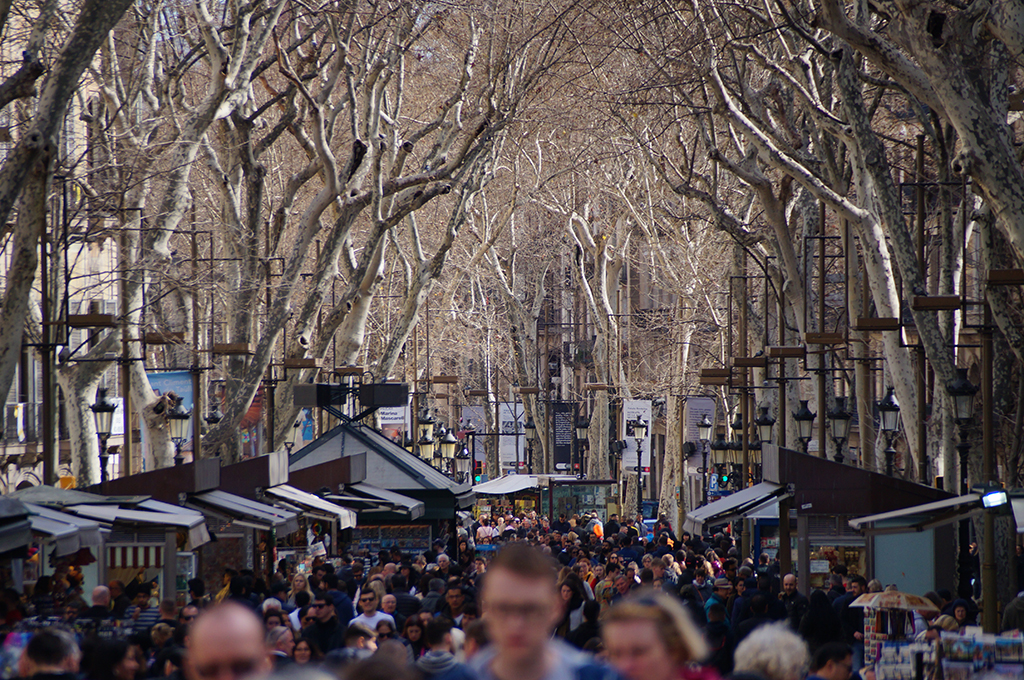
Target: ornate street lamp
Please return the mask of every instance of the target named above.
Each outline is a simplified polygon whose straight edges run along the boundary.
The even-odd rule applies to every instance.
[[[967,369],[956,368],[957,377],[947,383],[946,388],[953,401],[955,419],[959,428],[959,441],[956,446],[959,455],[960,479],[960,495],[968,493],[969,488],[968,459],[971,446],[969,440],[969,429],[973,421],[974,399],[979,389],[967,378]],[[973,570],[973,561],[969,553],[970,533],[969,520],[965,519],[960,522],[958,535],[959,549],[959,574],[958,595],[971,592],[972,588],[970,580]]]
[[[576,476],[582,480],[585,476],[583,454],[583,450],[586,446],[590,421],[586,415],[581,414],[576,418],[575,429],[575,438],[577,449],[577,463],[579,467],[579,471]]]
[[[191,415],[191,411],[183,408],[182,397],[177,397],[174,406],[166,412],[171,439],[174,444],[175,448],[174,464],[177,466],[182,464],[184,460],[181,449],[184,442],[187,438]]]
[[[808,407],[808,400],[800,400],[800,407],[793,413],[793,417],[798,426],[798,437],[802,444],[804,454],[808,453],[809,445],[813,435],[813,425],[816,413],[810,411]]]
[[[772,437],[773,427],[777,420],[769,413],[769,406],[760,406],[760,414],[755,420],[755,424],[757,428],[759,441],[763,444],[771,442]]]
[[[643,487],[642,464],[642,443],[647,434],[648,424],[643,418],[638,416],[635,420],[630,421],[637,447],[637,463],[636,467],[637,477],[637,513],[642,516],[643,504],[643,497],[642,493]]]
[[[423,408],[419,416],[417,424],[418,426],[418,435],[420,439],[433,440],[435,420],[430,414],[428,408]],[[422,456],[425,458],[429,458],[429,456]]]
[[[458,476],[458,481],[464,481],[468,480],[471,472],[472,464],[472,456],[467,447],[463,447],[455,457],[455,462],[456,472]]]
[[[738,410],[730,427],[733,432],[731,446],[732,450],[740,451],[743,447],[743,425],[742,416]]]
[[[708,503],[708,486],[709,474],[708,463],[709,443],[713,424],[710,419],[709,414],[705,413],[697,425],[698,433],[698,437],[701,443],[702,461],[702,467],[700,471],[703,476],[703,500],[702,505]]]
[[[894,394],[894,387],[890,386],[887,390],[886,396],[876,404],[880,415],[881,429],[887,441],[887,446],[884,452],[885,457],[886,475],[891,477],[893,473],[893,463],[896,451],[893,447],[893,442],[898,433],[900,426],[900,406]]]
[[[833,459],[840,464],[844,461],[843,448],[844,443],[848,441],[849,432],[852,420],[852,415],[846,408],[847,398],[843,396],[836,396],[835,401],[834,408],[825,415],[829,421],[831,431],[831,435],[836,447],[836,452]]]
[[[94,414],[95,424],[99,441],[100,476],[101,484],[105,484],[108,477],[108,464],[109,456],[107,446],[112,427],[113,418],[117,405],[108,396],[108,390],[105,386],[98,389],[97,401],[90,408]]]

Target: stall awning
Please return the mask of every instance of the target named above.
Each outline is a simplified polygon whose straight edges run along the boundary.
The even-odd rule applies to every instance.
[[[973,493],[910,507],[899,510],[856,518],[849,521],[850,526],[867,534],[880,534],[918,532],[931,529],[982,513],[981,495]]]
[[[479,495],[504,495],[511,494],[530,489],[535,489],[539,487],[539,477],[532,475],[508,474],[474,486],[473,491]]]
[[[33,533],[45,536],[44,543],[54,544],[56,548],[56,555],[60,557],[76,554],[81,548],[98,548],[102,545],[101,528],[98,522],[47,508],[43,506],[25,503],[31,514],[29,520]]]
[[[356,513],[350,509],[341,506],[326,500],[316,495],[296,488],[286,484],[266,488],[265,493],[285,503],[296,506],[300,509],[310,510],[316,513],[323,514],[337,518],[339,530],[356,527]]]
[[[189,504],[230,518],[233,523],[266,531],[272,529],[285,534],[289,534],[299,530],[298,515],[294,512],[219,490],[212,490],[190,496]]]
[[[138,528],[143,527],[149,528],[158,527],[168,528],[175,527],[186,531],[188,536],[185,549],[190,551],[210,541],[205,519],[202,514],[192,510],[154,501],[147,501],[138,505],[149,509],[125,509],[120,507],[107,505],[76,505],[65,508],[68,512],[114,526]]]
[[[772,503],[785,492],[785,486],[768,482],[762,482],[756,485],[737,492],[687,513],[683,526],[685,530],[695,534],[703,533],[705,525],[722,524],[747,515],[758,510],[764,506]]]
[[[409,519],[417,519],[423,516],[425,509],[425,504],[417,499],[363,482],[347,485],[348,490],[355,494],[366,497],[372,500],[380,501],[391,507],[394,511],[407,514]]]

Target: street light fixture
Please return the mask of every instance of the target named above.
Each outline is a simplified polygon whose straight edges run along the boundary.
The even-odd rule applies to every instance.
[[[105,386],[98,389],[98,400],[90,407],[93,413],[100,447],[99,455],[100,463],[100,474],[101,484],[105,484],[108,476],[107,470],[109,457],[107,445],[109,437],[111,433],[113,417],[117,406],[108,396],[108,390]]]
[[[284,445],[289,456],[301,437],[301,427],[302,421],[297,419],[289,430],[285,435]]]
[[[893,472],[894,459],[896,451],[893,447],[893,442],[900,428],[900,406],[894,394],[894,386],[889,386],[885,397],[876,404],[880,414],[881,429],[888,443],[884,452],[885,458],[885,471],[887,476],[892,476]]]
[[[809,445],[813,435],[813,425],[816,413],[810,411],[808,407],[808,400],[800,400],[800,407],[793,413],[793,417],[798,426],[798,437],[802,444],[804,454],[808,453]]]
[[[969,488],[968,459],[971,446],[969,440],[969,429],[973,421],[974,398],[979,389],[967,378],[967,368],[956,368],[957,377],[947,383],[946,388],[953,401],[955,419],[959,429],[959,441],[956,445],[959,456],[960,478],[960,495],[966,494]],[[972,590],[970,578],[973,571],[973,561],[969,552],[970,533],[969,520],[960,521],[958,537],[959,547],[959,576],[958,595]]]
[[[759,441],[763,444],[771,442],[772,437],[773,427],[777,420],[769,413],[769,406],[760,406],[760,415],[754,420],[757,427]]]
[[[420,439],[433,440],[435,420],[430,414],[428,409],[424,408],[421,412],[418,418],[418,434]],[[425,458],[429,458],[429,456],[424,456]]]
[[[576,476],[580,479],[585,478],[583,455],[583,450],[586,446],[590,421],[586,415],[581,414],[576,418],[575,428],[577,451],[577,463],[579,466],[579,471]]]
[[[831,431],[831,435],[836,447],[836,452],[833,459],[838,463],[844,462],[843,447],[844,443],[848,441],[849,432],[852,420],[852,414],[846,409],[847,399],[845,396],[837,396],[832,410],[828,412],[826,416],[829,421]]]
[[[630,421],[637,447],[637,463],[636,467],[637,477],[637,512],[642,518],[643,510],[643,498],[642,453],[642,443],[647,434],[648,424],[643,418],[638,416],[635,420]]]
[[[708,413],[705,413],[697,425],[699,439],[701,443],[702,459],[702,467],[700,471],[703,476],[703,504],[707,504],[708,500],[708,482],[709,478],[708,461],[709,442],[713,426]]]
[[[743,438],[743,422],[741,414],[737,411],[731,426],[730,426],[733,432],[731,447],[734,450],[738,451],[742,450]]]
[[[471,472],[472,457],[467,447],[463,447],[455,457],[456,472],[458,476],[458,481],[467,481]]]
[[[182,464],[184,460],[181,450],[183,444],[187,437],[191,416],[191,411],[184,408],[182,401],[182,397],[177,397],[174,406],[166,412],[169,426],[170,436],[175,448],[174,465],[178,466]]]

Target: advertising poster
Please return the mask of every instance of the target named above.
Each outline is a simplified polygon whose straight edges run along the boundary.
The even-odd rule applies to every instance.
[[[573,404],[566,402],[556,402],[551,405],[553,425],[553,449],[555,469],[559,471],[568,471],[571,465],[575,432],[573,413]]]
[[[411,438],[413,434],[409,427],[411,407],[408,403],[406,406],[381,407],[378,411],[380,418],[381,431],[385,436],[401,445],[403,444],[406,432]]]
[[[189,371],[167,371],[165,372],[147,372],[147,376],[151,386],[158,396],[162,396],[172,392],[182,398],[182,407],[190,412],[193,407],[192,376]],[[153,469],[155,462],[144,418],[139,419],[141,433],[143,456],[145,469]],[[182,452],[192,452],[192,420],[190,420],[186,439],[181,448]],[[190,461],[191,456],[187,456],[186,462]]]
[[[635,472],[637,464],[637,442],[630,422],[640,417],[648,424],[647,435],[641,442],[642,446],[641,466],[644,473],[650,472],[652,406],[650,400],[623,400],[622,417],[622,430],[626,446],[622,453],[622,460],[623,470]]]
[[[518,403],[501,402],[499,406],[499,463],[502,471],[520,471],[520,468],[525,469],[525,436],[523,414],[523,405]]]
[[[702,461],[702,447],[710,446],[710,442],[706,445],[700,441],[698,428],[698,424],[706,414],[713,425],[716,421],[716,403],[714,399],[705,397],[687,398],[684,404],[684,411],[683,416],[685,427],[684,441],[694,443],[697,461]],[[709,466],[712,461],[709,447]],[[711,435],[714,440],[715,431],[713,427]]]

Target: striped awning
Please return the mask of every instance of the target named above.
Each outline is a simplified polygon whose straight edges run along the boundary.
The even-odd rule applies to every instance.
[[[160,544],[140,544],[134,543],[122,545],[107,545],[107,567],[112,568],[129,568],[133,569],[154,568],[163,568],[164,546]]]

